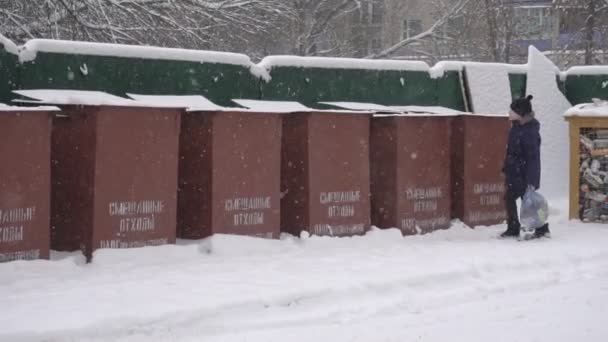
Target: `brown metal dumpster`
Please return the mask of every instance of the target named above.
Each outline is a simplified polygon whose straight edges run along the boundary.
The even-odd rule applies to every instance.
[[[263,107],[275,106],[284,112],[292,112],[283,117],[281,176],[281,190],[283,197],[281,201],[281,230],[298,236],[303,230],[316,235],[345,236],[364,234],[370,227],[369,170],[369,128],[370,114],[338,111],[314,111],[297,104],[279,103],[261,101]],[[256,105],[250,103],[249,108],[255,109]]]
[[[0,163],[0,262],[15,260],[44,259],[49,259],[50,237],[50,162],[51,116],[55,108],[38,108],[10,107],[1,105],[0,110],[0,155],[3,159]]]
[[[52,179],[51,236],[52,248],[63,251],[83,250],[89,260],[93,251],[99,248],[127,248],[174,243],[176,235],[177,176],[178,162],[178,141],[181,109],[171,108],[159,108],[97,92],[75,91],[16,91],[21,95],[46,103],[58,105],[62,109],[61,116],[56,116],[53,121],[51,152],[52,164],[51,173]]]
[[[372,224],[381,228],[397,227],[406,235],[430,232],[434,230],[449,228],[451,219],[451,198],[450,165],[451,153],[450,140],[452,116],[434,114],[426,115],[415,114],[397,115],[386,115],[378,114],[372,119],[370,143],[372,211]]]
[[[325,104],[351,110],[363,110],[376,112],[371,122],[370,139],[371,186],[371,214],[372,224],[381,228],[398,228],[406,235],[429,232],[438,229],[449,228],[451,219],[451,193],[450,170],[451,149],[450,145],[451,121],[459,112],[444,107],[431,107],[409,106],[391,107],[370,103],[334,102],[323,102]]]
[[[281,118],[279,113],[223,108],[216,105],[201,96],[160,96],[128,95],[137,100],[152,101],[156,103],[166,102],[186,105],[189,109],[182,115],[182,131],[180,137],[179,184],[178,203],[178,238],[197,239],[216,234],[229,234],[244,235],[268,238],[278,238],[280,234],[280,174]]]
[[[504,201],[505,187],[505,182],[502,170],[510,125],[507,116],[497,116],[473,114],[459,116],[454,122],[452,132],[452,173],[453,195],[453,216],[471,227],[492,225],[502,223],[506,218],[506,213]]]

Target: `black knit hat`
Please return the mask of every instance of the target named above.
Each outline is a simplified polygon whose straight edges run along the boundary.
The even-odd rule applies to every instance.
[[[510,106],[511,110],[519,115],[523,117],[532,113],[532,108],[531,101],[534,97],[532,95],[528,95],[528,96],[524,98],[520,98],[512,102]]]

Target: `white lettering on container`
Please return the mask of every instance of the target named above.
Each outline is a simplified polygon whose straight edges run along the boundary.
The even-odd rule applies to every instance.
[[[0,262],[4,262],[18,260],[32,260],[40,258],[40,250],[38,249],[34,249],[32,250],[20,251],[16,252],[6,253],[0,253]]]
[[[355,209],[353,205],[344,205],[340,206],[329,206],[328,209],[328,217],[332,218],[335,217],[353,217],[355,214]]]
[[[474,223],[489,221],[493,221],[502,220],[506,219],[506,212],[503,210],[499,211],[472,211],[468,212],[467,216],[469,222]]]
[[[475,195],[488,194],[504,193],[505,191],[505,187],[503,183],[479,183],[473,185],[473,191]]]
[[[263,209],[264,210],[272,209],[271,196],[260,196],[258,197],[251,197],[227,199],[224,203],[224,210],[227,212],[236,212],[232,214],[233,226],[248,226],[263,225],[265,222]]]
[[[5,224],[17,223],[28,222],[33,220],[35,215],[36,207],[32,207],[21,208],[7,209],[0,209],[0,225]]]
[[[325,205],[335,203],[355,203],[361,201],[361,192],[353,190],[351,191],[327,192],[320,192],[320,204]]]
[[[412,218],[403,219],[401,222],[401,229],[403,230],[414,231],[417,227],[421,229],[427,229],[434,230],[440,227],[447,227],[450,221],[448,217],[443,216],[441,217],[436,217],[427,219],[423,219],[419,220]]]
[[[338,225],[319,224],[313,225],[312,233],[316,235],[323,236],[329,236],[352,235],[365,233],[365,226],[362,224]]]
[[[157,215],[165,212],[165,205],[163,200],[143,200],[141,201],[117,201],[109,203],[109,215],[112,217],[120,217],[118,225],[118,231],[121,233],[156,231],[156,225]]]
[[[36,206],[17,208],[5,209],[0,209],[0,243],[11,243],[20,242],[25,240],[24,231],[24,223],[30,222],[34,220],[36,211]],[[17,257],[24,259],[18,256]]]
[[[127,216],[138,215],[155,214],[159,214],[164,212],[164,201],[160,200],[145,200],[141,201],[129,201],[109,202],[109,212],[110,216]]]
[[[112,240],[104,240],[100,241],[99,246],[101,248],[111,248],[115,249],[122,248],[133,248],[151,246],[156,246],[163,245],[168,243],[168,239],[164,238],[147,240],[134,241]]]
[[[12,226],[0,227],[0,243],[7,243],[23,241],[24,239],[24,228],[22,224],[18,226]]]
[[[234,222],[234,226],[241,226],[260,225],[264,224],[264,212],[252,212],[250,213],[238,213],[233,215]]]
[[[271,209],[271,199],[270,195],[265,197],[238,198],[231,199],[225,200],[225,211],[243,211],[256,210]]]
[[[419,200],[438,199],[443,197],[443,193],[441,187],[431,187],[427,188],[410,188],[405,191],[405,195],[407,200]]]
[[[480,198],[480,205],[485,206],[493,206],[500,205],[501,201],[499,195],[481,195]]]

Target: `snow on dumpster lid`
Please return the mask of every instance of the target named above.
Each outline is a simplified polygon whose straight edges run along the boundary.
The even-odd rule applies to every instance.
[[[467,113],[456,110],[450,108],[438,106],[415,106],[409,105],[411,106],[391,106],[391,108],[401,111],[405,113],[410,113],[427,115],[442,116],[453,116],[457,115],[468,114]]]
[[[33,90],[15,90],[14,93],[34,100],[12,100],[15,102],[42,104],[61,105],[78,105],[101,106],[117,106],[140,107],[182,108],[186,108],[184,106],[166,105],[160,105],[127,99],[99,91],[71,90],[39,89]]]
[[[579,104],[567,110],[565,114],[566,117],[580,116],[585,117],[608,117],[608,101],[604,100],[594,99],[594,103],[585,103]]]
[[[397,109],[382,105],[371,103],[349,102],[318,102],[321,104],[328,105],[334,107],[355,111],[377,112],[388,113],[401,113],[401,111]]]
[[[593,66],[577,66],[569,68],[566,72],[567,75],[604,75],[602,76],[608,75],[608,66],[604,65],[597,65]]]
[[[19,112],[40,111],[60,111],[59,107],[49,106],[26,107],[13,106],[10,106],[2,103],[0,103],[0,112]]]
[[[303,105],[298,102],[292,101],[269,101],[259,100],[237,99],[233,99],[232,101],[244,107],[256,112],[277,113],[311,112],[316,110],[307,107]]]
[[[215,104],[202,95],[148,95],[130,94],[126,94],[134,100],[146,103],[159,105],[160,106],[187,108],[188,111],[220,111],[226,109]]]

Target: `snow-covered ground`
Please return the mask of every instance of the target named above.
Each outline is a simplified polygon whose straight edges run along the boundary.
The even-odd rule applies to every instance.
[[[495,238],[503,227],[492,227],[473,230],[460,226],[425,236],[403,237],[395,230],[373,231],[363,238],[285,238],[275,241],[221,235],[204,241],[182,241],[180,245],[126,250],[103,250],[96,253],[92,264],[84,264],[83,259],[75,254],[55,254],[52,261],[11,262],[0,265],[0,341],[370,341],[590,341],[605,342],[608,337],[608,226],[567,221],[565,215],[566,203],[554,203],[552,222],[553,238],[523,242]]]

